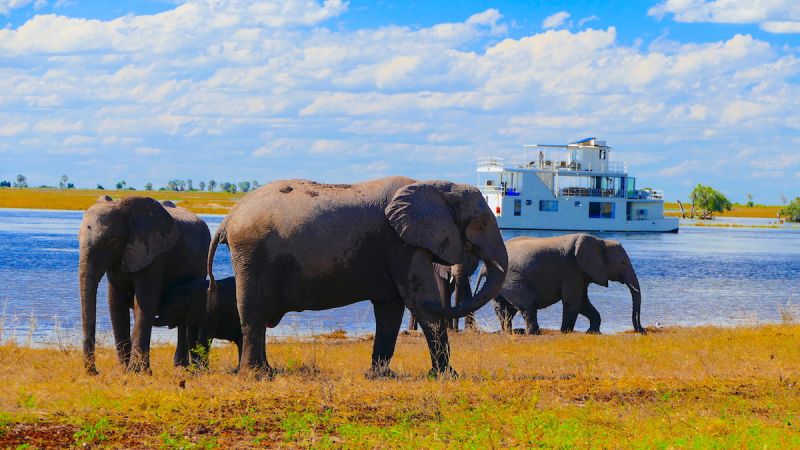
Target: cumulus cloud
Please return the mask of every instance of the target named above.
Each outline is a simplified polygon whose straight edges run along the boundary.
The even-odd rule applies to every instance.
[[[554,28],[558,28],[564,25],[566,21],[571,15],[566,11],[560,11],[545,18],[542,23],[542,27],[546,29]]]
[[[757,23],[763,30],[774,33],[800,33],[800,4],[795,0],[774,0],[764,1],[742,0],[666,0],[650,8],[648,14],[660,19],[667,15],[671,15],[675,21],[694,23],[708,22],[715,23],[732,23],[736,24]]]
[[[730,147],[765,149],[800,133],[799,87],[800,61],[794,52],[740,33],[715,41],[643,47],[619,42],[616,28],[560,30],[570,17],[566,11],[543,32],[510,38],[501,12],[493,9],[466,15],[462,21],[420,27],[386,26],[350,30],[331,21],[346,14],[346,3],[339,1],[236,1],[189,0],[157,15],[130,15],[112,20],[91,20],[39,14],[18,27],[0,31],[0,58],[9,63],[0,66],[0,133],[0,179],[36,166],[44,153],[73,179],[86,179],[83,185],[112,182],[117,173],[105,167],[113,159],[122,167],[147,167],[126,179],[131,183],[172,179],[183,176],[265,180],[295,176],[340,182],[362,179],[369,174],[397,173],[424,178],[452,178],[472,182],[475,157],[493,155],[515,158],[521,143],[561,142],[596,133],[619,149],[619,155],[637,155],[635,171],[651,176],[641,180],[654,187],[685,188],[673,179],[700,174],[721,179],[741,175],[753,155],[730,154]]]

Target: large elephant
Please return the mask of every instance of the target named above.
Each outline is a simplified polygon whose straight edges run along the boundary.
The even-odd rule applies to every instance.
[[[482,306],[499,292],[508,263],[507,255],[496,220],[480,192],[473,187],[444,181],[417,181],[402,177],[390,177],[354,184],[329,185],[303,180],[275,181],[243,197],[224,220],[212,241],[208,262],[212,291],[214,287],[212,261],[218,242],[228,243],[236,279],[238,307],[243,331],[242,368],[270,372],[264,349],[266,327],[276,327],[286,312],[329,309],[368,299],[373,303],[376,325],[371,368],[367,376],[395,376],[388,366],[393,354],[405,307],[415,314],[426,337],[431,357],[433,374],[451,373],[445,318],[462,317]],[[432,263],[463,264],[468,253],[475,255],[489,266],[486,285],[473,297],[454,309],[440,305]]]
[[[79,232],[80,259],[79,266],[79,277],[82,313],[84,362],[87,371],[92,374],[97,373],[95,361],[96,305],[98,283],[107,274],[110,316],[119,360],[130,371],[149,371],[149,354],[151,330],[160,300],[170,286],[206,277],[206,259],[210,241],[208,226],[194,214],[169,202],[162,204],[151,198],[143,197],[131,197],[116,201],[104,195],[84,213]],[[175,363],[180,365],[188,364],[187,330],[181,325],[178,334],[178,343],[175,354]],[[130,309],[134,310],[134,327],[132,340],[130,326]]]
[[[440,296],[440,304],[447,306],[451,305],[451,300],[454,293],[456,306],[460,305],[472,297],[473,291],[470,285],[470,276],[476,271],[480,261],[469,253],[466,258],[466,263],[450,266],[438,263],[434,263],[434,272]],[[464,327],[468,330],[476,328],[474,314],[468,314],[465,318]],[[408,323],[408,330],[416,330],[418,326],[415,316],[411,313]],[[459,326],[459,319],[455,318],[447,322],[448,329],[458,330]]]
[[[599,333],[601,320],[599,313],[589,300],[587,292],[589,283],[594,283],[607,287],[609,280],[626,284],[631,293],[633,306],[632,317],[634,330],[645,335],[640,319],[641,293],[637,275],[625,250],[618,241],[601,239],[587,234],[572,234],[556,237],[544,238],[517,237],[506,242],[509,259],[508,273],[498,296],[495,300],[495,309],[503,330],[510,332],[512,320],[517,311],[521,311],[526,322],[526,333],[539,334],[537,311],[562,300],[563,304],[562,332],[573,332],[578,313],[584,316],[591,322],[587,333]]]
[[[221,339],[236,343],[239,359],[241,358],[242,336],[236,301],[235,278],[229,277],[216,281],[216,288],[212,296],[208,297],[209,282],[205,279],[199,279],[175,286],[169,289],[160,304],[158,315],[154,322],[154,326],[167,326],[171,328],[185,326],[189,332],[188,343],[190,350],[199,344],[203,350],[192,361],[199,366],[207,366],[208,356],[213,339]]]

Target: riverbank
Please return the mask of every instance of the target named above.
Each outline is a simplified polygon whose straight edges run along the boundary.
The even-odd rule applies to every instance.
[[[462,374],[457,380],[428,380],[425,374],[430,365],[424,340],[417,334],[401,336],[392,366],[402,377],[398,380],[369,381],[364,378],[373,342],[369,339],[341,339],[341,335],[303,342],[290,340],[268,344],[269,361],[282,372],[272,381],[258,381],[225,373],[235,362],[235,347],[228,346],[212,351],[212,372],[195,374],[171,367],[172,347],[158,345],[153,352],[153,376],[127,375],[117,366],[111,348],[101,348],[98,355],[99,377],[84,376],[78,348],[34,349],[5,344],[0,351],[0,449],[22,445],[60,447],[85,444],[129,448],[240,448],[266,445],[358,448],[525,447],[658,448],[683,447],[797,448],[800,443],[800,325],[790,323],[746,328],[688,328],[653,330],[647,337],[633,334],[514,336],[462,333],[453,337],[453,364]]]
[[[103,195],[108,195],[116,199],[131,196],[147,196],[160,200],[169,200],[198,214],[226,214],[243,194],[232,194],[225,192],[176,191],[151,191],[74,189],[32,188],[19,189],[15,188],[1,188],[0,193],[0,208],[14,208],[68,210],[84,210],[96,202],[97,198]]]
[[[721,213],[715,213],[715,217],[758,218],[777,219],[779,210],[784,207],[777,205],[755,205],[751,207],[739,204],[734,204],[732,210]],[[665,202],[664,207],[665,211],[664,215],[670,217],[681,217],[680,208],[678,204],[673,202]],[[688,214],[692,204],[683,203],[687,214]]]

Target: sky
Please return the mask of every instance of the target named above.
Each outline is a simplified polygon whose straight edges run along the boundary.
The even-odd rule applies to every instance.
[[[667,200],[686,199],[695,183],[709,184],[739,202],[751,193],[755,202],[771,204],[800,195],[800,3],[794,0],[506,1],[216,0],[160,1],[0,0],[0,181],[26,174],[29,185],[56,185],[63,174],[79,187],[111,186],[122,180],[139,189],[148,181],[159,187],[172,179],[231,181],[303,178],[326,182],[351,182],[390,175],[475,183],[477,157],[520,158],[523,143],[566,143],[592,135],[613,146],[612,159],[626,162],[639,187],[665,189]]]

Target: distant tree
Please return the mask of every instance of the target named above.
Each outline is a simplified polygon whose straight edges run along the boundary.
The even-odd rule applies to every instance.
[[[785,194],[780,194],[780,200],[782,205],[786,205],[788,199]]]
[[[147,182],[145,185],[145,190],[148,191],[152,191],[153,187],[153,184],[151,182]]]
[[[16,176],[16,182],[13,187],[22,188],[26,188],[28,187],[27,180],[26,176],[20,174]]]
[[[746,194],[747,202],[747,206],[751,208],[754,206],[753,200],[753,196],[751,193],[747,193],[749,194]]]
[[[800,222],[800,197],[796,197],[794,200],[783,208],[779,210],[778,214],[782,217],[785,217],[787,221],[794,222]]]
[[[184,191],[186,188],[186,182],[183,180],[176,180],[177,186],[179,191]]]
[[[224,182],[220,184],[220,186],[221,190],[225,192],[232,193],[236,193],[237,191],[237,187],[234,183]]]
[[[204,191],[206,186],[206,183],[204,181],[200,181],[199,184],[199,189],[200,191]]]
[[[71,182],[67,183],[67,189],[75,189],[75,185]]]
[[[96,189],[99,190],[104,190],[104,187],[102,185],[98,184],[97,183]]]
[[[5,181],[0,181],[0,188],[5,187],[10,187],[12,186],[11,182],[7,181],[3,180]]]
[[[700,219],[713,219],[713,214],[731,210],[732,205],[725,195],[709,186],[698,184],[693,190],[690,195],[692,201],[692,205],[690,214],[691,218],[695,216],[695,211],[700,210]]]
[[[66,175],[62,175],[60,179],[59,186],[60,189],[66,189],[69,183],[68,176]]]
[[[117,190],[121,190],[124,189],[125,184],[123,183],[125,182],[117,182],[116,184],[116,188]]]
[[[246,193],[247,192],[250,190],[251,185],[249,181],[243,181],[238,183],[239,188],[241,191]]]
[[[216,181],[212,179],[213,180],[209,180],[208,185],[208,190],[209,192],[213,192],[215,189],[217,185],[217,183]]]
[[[177,191],[178,189],[178,185],[177,181],[179,180],[170,180],[167,184],[166,189],[174,191]]]
[[[192,191],[194,190],[193,185],[193,180],[191,179],[187,179],[186,182],[187,189],[190,191]]]
[[[255,180],[253,180],[252,183],[251,190],[255,190],[259,188],[261,186],[259,182]]]

